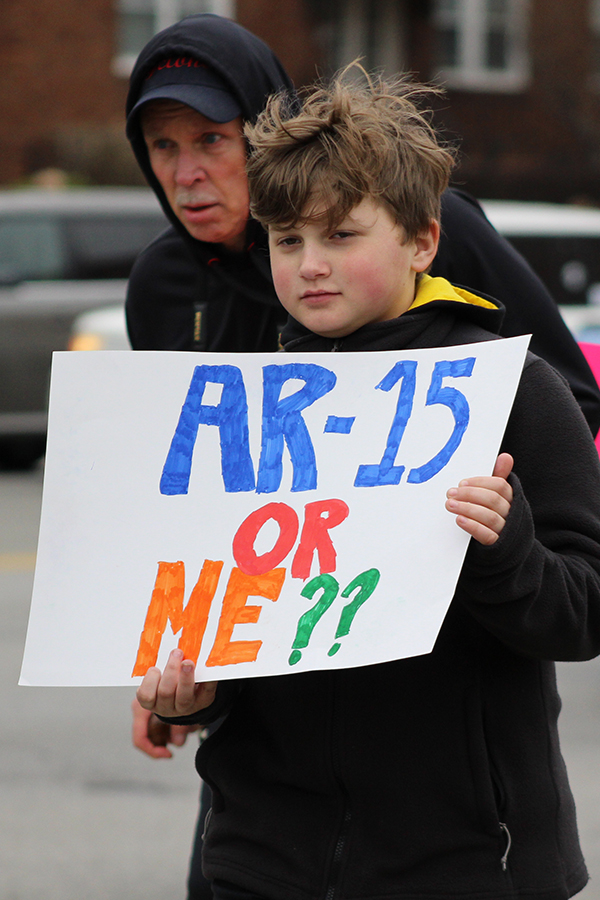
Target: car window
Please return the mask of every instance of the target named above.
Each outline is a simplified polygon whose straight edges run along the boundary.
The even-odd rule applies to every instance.
[[[104,278],[127,278],[136,256],[150,241],[166,227],[166,220],[158,214],[153,216],[129,216],[121,214],[117,217],[99,216],[73,217],[65,220],[64,224],[69,254],[69,274],[71,278],[85,279]]]
[[[66,254],[58,221],[43,217],[17,216],[10,216],[0,219],[0,284],[9,284],[24,280],[51,279],[63,277],[66,263]]]

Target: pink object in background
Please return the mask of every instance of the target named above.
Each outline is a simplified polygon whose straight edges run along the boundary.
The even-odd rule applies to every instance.
[[[579,345],[599,385],[600,385],[600,344],[580,342]],[[595,441],[597,448],[600,454],[600,432]]]

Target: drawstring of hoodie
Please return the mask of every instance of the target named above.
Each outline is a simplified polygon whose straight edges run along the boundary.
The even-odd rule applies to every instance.
[[[508,857],[511,847],[512,841],[510,833],[505,823],[500,822],[499,824],[501,829],[504,833],[506,837],[506,845],[505,852],[501,860],[502,871],[507,871],[507,863]]]

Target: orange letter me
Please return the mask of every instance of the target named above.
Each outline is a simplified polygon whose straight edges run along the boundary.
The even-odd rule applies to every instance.
[[[215,594],[223,565],[222,561],[205,560],[198,581],[184,610],[185,574],[184,563],[180,561],[175,563],[159,562],[156,580],[140,641],[137,657],[132,676],[145,675],[148,669],[156,664],[163,633],[169,619],[174,635],[181,629],[182,633],[178,646],[183,652],[185,658],[196,662],[205,632],[211,604]]]
[[[248,606],[247,601],[250,596],[257,596],[276,601],[282,589],[286,572],[285,568],[277,568],[260,575],[249,575],[234,567],[227,586],[214,645],[206,662],[206,666],[213,666],[235,664],[242,662],[254,662],[262,645],[262,640],[248,641],[232,641],[231,637],[236,624],[254,623],[258,622],[262,607],[254,605]]]

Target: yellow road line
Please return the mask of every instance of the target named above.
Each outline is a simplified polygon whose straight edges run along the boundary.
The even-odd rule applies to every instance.
[[[32,552],[23,552],[21,553],[0,553],[0,571],[25,571],[34,570],[36,558],[36,553]]]

